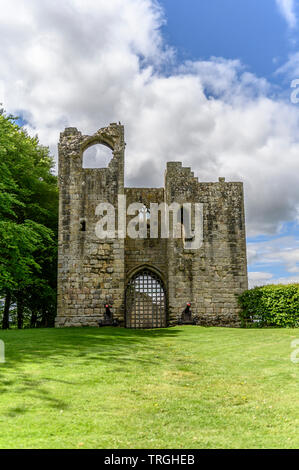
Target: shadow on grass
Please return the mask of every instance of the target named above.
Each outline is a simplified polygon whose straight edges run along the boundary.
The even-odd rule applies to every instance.
[[[115,372],[131,370],[130,365],[135,364],[140,364],[145,367],[160,363],[162,359],[160,338],[173,338],[183,332],[179,329],[133,330],[121,328],[105,327],[103,328],[75,328],[55,329],[15,330],[0,332],[0,339],[4,340],[6,353],[6,364],[0,364],[0,396],[14,389],[18,396],[30,396],[44,401],[46,406],[57,409],[64,409],[68,408],[68,403],[58,399],[46,389],[47,385],[54,383],[58,384],[77,385],[76,380],[68,380],[61,377],[61,373],[65,367],[69,370],[73,366],[81,368],[80,372],[84,370],[84,366],[89,366],[94,362],[95,366],[100,363],[108,365]],[[27,412],[26,406],[14,406],[5,411],[5,416],[14,417]],[[38,377],[31,371],[32,365],[36,372],[36,364],[40,364],[42,368],[42,375]],[[46,369],[42,366],[47,364],[51,367],[51,376],[47,377]],[[59,371],[57,377],[53,376],[53,366]]]
[[[6,352],[6,363],[2,365],[5,368],[13,368],[25,362],[41,363],[45,361],[54,361],[58,367],[64,365],[60,360],[66,358],[71,360],[73,358],[86,356],[93,360],[106,361],[115,361],[118,363],[130,361],[152,362],[156,352],[155,347],[158,343],[154,340],[164,338],[172,338],[183,332],[179,329],[131,330],[123,328],[103,327],[105,328],[76,328],[54,329],[15,330],[0,332],[0,339],[4,339]],[[151,359],[136,355],[131,353],[140,351],[146,353],[151,351],[153,355]]]

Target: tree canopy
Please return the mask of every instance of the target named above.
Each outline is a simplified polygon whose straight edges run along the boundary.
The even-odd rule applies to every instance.
[[[58,198],[57,178],[53,173],[54,162],[47,147],[41,145],[37,137],[30,137],[26,131],[16,123],[16,118],[7,115],[2,111],[0,115],[0,297],[5,299],[2,323],[3,328],[9,328],[9,313],[11,305],[16,305],[16,321],[20,329],[24,323],[33,326],[39,324],[50,327],[53,323],[56,307],[56,285]]]

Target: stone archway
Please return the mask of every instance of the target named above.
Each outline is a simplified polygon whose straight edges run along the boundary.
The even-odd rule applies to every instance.
[[[133,328],[142,329],[149,328],[161,328],[166,327],[166,291],[162,280],[159,275],[148,268],[141,269],[131,277],[127,285],[125,298],[126,314],[126,328]]]

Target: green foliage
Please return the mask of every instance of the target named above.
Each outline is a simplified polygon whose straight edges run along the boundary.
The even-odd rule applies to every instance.
[[[251,289],[246,291],[239,296],[239,303],[242,309],[240,315],[243,325],[244,326],[257,325],[255,326],[290,327],[299,327],[299,284],[290,284],[288,285],[268,285]]]
[[[51,240],[51,232],[46,227],[37,224],[31,221],[25,221],[22,225],[12,221],[0,221],[0,251],[1,255],[0,272],[0,285],[3,291],[24,287],[31,283],[31,276],[34,269],[39,271],[40,267],[34,257],[34,253],[43,243]]]
[[[48,148],[40,145],[37,137],[33,138],[28,135],[26,131],[17,125],[13,117],[7,115],[2,111],[0,115],[0,297],[9,298],[10,302],[17,302],[18,306],[19,317],[23,317],[23,311],[31,312],[37,321],[39,317],[47,317],[47,311],[51,310],[51,318],[55,309],[56,286],[57,231],[58,209],[58,198],[57,177],[53,175],[52,171],[54,163]],[[42,324],[49,324],[48,318],[43,318]],[[21,319],[18,327],[23,326]],[[9,323],[7,319],[3,324]],[[43,285],[44,289],[39,288]]]

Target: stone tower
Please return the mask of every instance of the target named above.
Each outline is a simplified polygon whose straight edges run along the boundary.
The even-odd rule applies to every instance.
[[[225,182],[224,177],[215,183],[198,182],[190,168],[184,168],[180,162],[168,162],[165,174],[165,188],[124,188],[124,127],[114,123],[90,136],[83,135],[75,128],[68,128],[60,135],[59,152],[59,176],[60,196],[59,219],[58,306],[56,326],[96,326],[105,316],[105,305],[110,304],[114,317],[120,325],[132,328],[154,328],[177,324],[187,303],[191,303],[198,324],[209,325],[239,326],[237,296],[247,288],[247,272],[243,184],[239,182]],[[96,236],[96,209],[99,203],[111,203],[116,209],[116,221],[119,195],[125,197],[127,208],[137,201],[151,220],[150,208],[152,203],[201,203],[203,208],[203,242],[199,249],[189,249],[185,238],[162,238],[160,232],[158,238],[147,237],[138,239],[113,237],[102,239]],[[111,148],[113,156],[107,168],[93,169],[83,169],[82,161],[84,150],[95,144],[101,144]],[[126,220],[134,219],[132,214]]]

